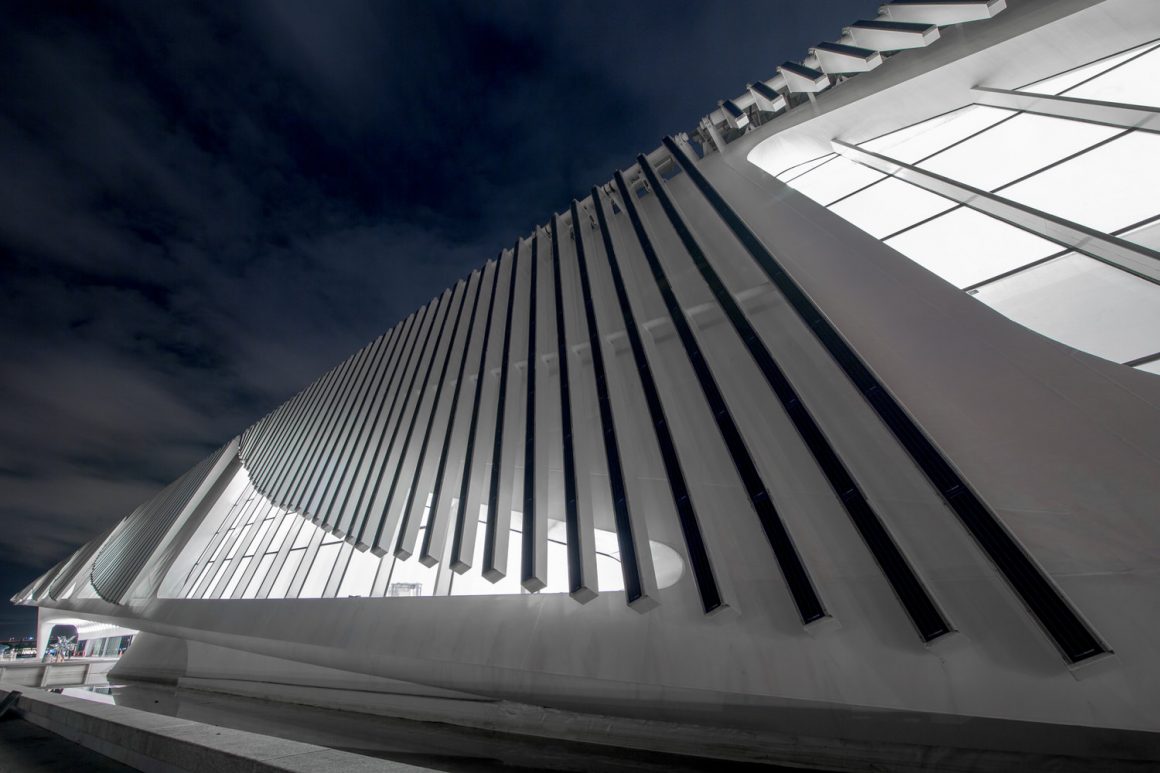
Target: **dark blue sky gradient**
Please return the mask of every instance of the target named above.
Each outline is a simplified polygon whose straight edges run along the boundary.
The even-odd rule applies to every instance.
[[[0,599],[6,599],[237,432],[471,269],[658,143],[663,134],[692,129],[702,115],[814,43],[839,37],[841,25],[875,14],[878,3],[867,0],[789,0],[710,2],[418,2],[62,3],[0,2],[0,287]],[[34,611],[0,604],[0,635],[31,633]]]

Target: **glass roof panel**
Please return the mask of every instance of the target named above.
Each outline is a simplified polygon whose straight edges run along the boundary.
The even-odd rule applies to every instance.
[[[967,207],[960,207],[888,240],[887,244],[957,287],[967,287],[1061,251],[1061,247],[1055,243]]]
[[[833,205],[830,210],[879,239],[955,206],[955,202],[893,177],[890,177]]]
[[[1160,252],[1160,220],[1158,220],[1147,224],[1121,235],[1121,238]]]
[[[778,179],[785,181],[798,177],[809,171],[834,158],[836,154],[831,153],[794,166],[789,168],[777,175]]]
[[[1063,96],[1147,106],[1160,106],[1160,49],[1153,50],[1126,63],[1090,81],[1065,92]]]
[[[789,182],[790,186],[818,202],[827,205],[839,198],[883,178],[886,175],[842,157],[838,157]]]
[[[984,129],[1016,113],[1011,110],[979,105],[970,105],[955,111],[859,144],[864,149],[912,164],[943,149],[949,145]]]
[[[1024,113],[991,128],[918,164],[922,168],[983,190],[992,190],[1119,133],[1120,129],[1079,121]]]
[[[1000,191],[1002,196],[1105,232],[1110,232],[1160,213],[1160,184],[1160,134],[1135,131]]]
[[[1160,351],[1160,286],[1082,255],[1071,253],[980,288],[974,296],[1016,322],[1075,348],[1118,362],[1126,362]]]
[[[1052,77],[1022,87],[1016,90],[1045,94],[1057,94],[1074,87],[1078,84],[1091,78],[1157,44],[1152,42],[1074,69]]]

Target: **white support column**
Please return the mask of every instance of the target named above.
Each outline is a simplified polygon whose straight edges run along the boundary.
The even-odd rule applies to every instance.
[[[1125,128],[1147,129],[1160,132],[1160,108],[1121,104],[1057,95],[1042,94],[981,86],[977,86],[973,90],[979,104],[1010,109],[1023,110],[1066,118],[1121,126]]]

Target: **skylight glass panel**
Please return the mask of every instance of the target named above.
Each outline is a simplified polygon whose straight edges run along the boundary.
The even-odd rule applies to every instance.
[[[1094,100],[1160,107],[1160,49],[1153,50],[1070,90],[1065,92],[1064,96]]]
[[[954,202],[896,178],[890,177],[833,205],[830,210],[879,239],[955,206]]]
[[[1122,238],[1153,250],[1160,251],[1160,220],[1158,220],[1147,224],[1121,235]]]
[[[1001,196],[1105,232],[1110,232],[1160,213],[1160,135],[1137,130],[1003,190]]]
[[[285,598],[290,586],[306,552],[305,547],[289,551],[283,564],[280,569],[267,598]]]
[[[1058,94],[1079,84],[1095,76],[1149,48],[1157,44],[1152,42],[1095,62],[1028,85],[1017,90],[1043,94]]]
[[[777,175],[777,179],[785,181],[798,177],[836,157],[836,154],[831,153],[809,161],[793,166]]]
[[[790,186],[819,203],[827,205],[839,198],[885,177],[882,173],[842,157],[838,157],[789,182]]]
[[[1121,129],[1072,120],[1024,113],[991,128],[918,164],[921,168],[983,190],[992,190],[1119,133]]]
[[[328,545],[324,545],[319,548],[302,587],[297,598],[321,598],[329,577],[339,556],[340,544],[333,543]]]
[[[1016,322],[1070,346],[1118,362],[1126,362],[1160,351],[1160,286],[1084,256],[1072,253],[980,288],[975,297]]]
[[[244,575],[252,559],[251,555],[241,558],[233,575],[222,593],[221,598],[226,599],[231,598]]]
[[[262,584],[266,578],[276,556],[276,553],[266,553],[261,559],[251,580],[242,596],[245,599],[249,599],[256,598]]]
[[[888,240],[887,244],[952,284],[961,288],[969,286],[1061,251],[1057,244],[967,207],[960,207]]]
[[[864,149],[909,163],[913,163],[942,150],[948,146],[1015,114],[1012,110],[979,105],[969,106],[860,144]]]
[[[428,568],[419,560],[418,549],[416,553],[406,560],[395,560],[386,595],[393,597],[414,596],[430,596],[434,595],[436,578],[440,568],[438,564]],[[426,530],[424,526],[418,530],[416,545],[421,545],[425,535]]]
[[[342,598],[354,596],[366,597],[371,595],[372,588],[381,560],[370,551],[353,550],[336,596]]]

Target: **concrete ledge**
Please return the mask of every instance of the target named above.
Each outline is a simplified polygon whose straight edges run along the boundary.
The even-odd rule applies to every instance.
[[[426,773],[430,769],[232,729],[39,691],[23,691],[13,711],[24,720],[96,752],[147,773],[213,770],[217,773],[263,773],[267,771],[332,771],[336,773],[382,771],[393,773]],[[0,683],[0,699],[20,686]]]
[[[106,684],[108,673],[117,663],[117,659],[74,658],[68,661],[57,663],[43,663],[38,660],[0,662],[0,683],[32,687],[48,687],[99,684]]]

